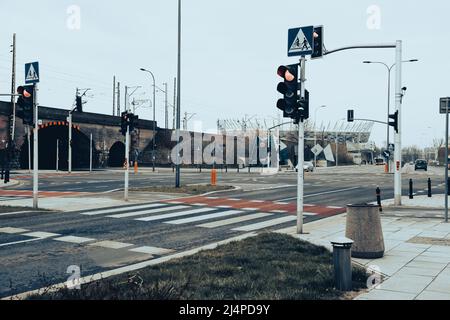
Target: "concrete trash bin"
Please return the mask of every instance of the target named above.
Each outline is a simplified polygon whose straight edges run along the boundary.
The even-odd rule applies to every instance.
[[[346,237],[354,241],[351,254],[353,258],[371,259],[382,258],[384,254],[385,248],[380,216],[378,205],[364,204],[359,204],[355,205],[347,205],[346,232]]]

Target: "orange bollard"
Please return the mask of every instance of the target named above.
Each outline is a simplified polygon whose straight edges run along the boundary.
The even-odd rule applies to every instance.
[[[212,169],[211,174],[211,185],[214,186],[216,185],[216,178],[217,176],[216,169]]]
[[[385,164],[385,173],[389,173],[389,164],[387,164],[389,163]]]
[[[138,173],[138,164],[136,160],[134,163],[134,172],[135,174]]]

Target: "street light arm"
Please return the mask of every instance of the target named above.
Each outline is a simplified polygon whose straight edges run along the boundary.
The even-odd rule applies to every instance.
[[[381,121],[369,119],[352,119],[355,121],[362,121],[371,122],[378,123],[386,125],[389,123]]]

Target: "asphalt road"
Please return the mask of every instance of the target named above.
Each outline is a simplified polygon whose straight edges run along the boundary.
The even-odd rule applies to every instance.
[[[63,213],[47,212],[20,212],[16,214],[0,214],[0,298],[49,285],[66,281],[71,274],[69,271],[79,268],[81,277],[181,252],[248,233],[287,228],[295,226],[296,172],[290,172],[266,176],[258,173],[236,172],[222,173],[218,172],[219,183],[239,186],[239,190],[217,193],[209,197],[197,197],[176,201],[163,201],[119,207]],[[375,202],[375,189],[379,185],[384,199],[393,198],[393,175],[385,174],[378,167],[352,167],[348,168],[327,169],[305,174],[305,203],[309,205],[305,217],[305,223],[343,212],[348,203]],[[40,181],[40,190],[55,191],[91,192],[100,196],[106,196],[105,192],[123,188],[123,172],[100,171],[92,174],[55,175],[42,173]],[[428,177],[432,177],[433,192],[443,192],[443,169],[433,168],[428,172],[414,172],[404,175],[404,192],[406,195],[408,179],[415,180],[415,191],[424,193]],[[173,185],[174,177],[172,172],[153,173],[148,171],[130,175],[130,187]],[[182,172],[182,181],[186,184],[209,183],[209,173]],[[24,174],[15,177],[21,179],[22,184],[8,189],[21,190],[31,190],[31,178]]]

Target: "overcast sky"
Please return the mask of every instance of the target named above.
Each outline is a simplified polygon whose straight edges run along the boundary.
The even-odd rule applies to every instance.
[[[325,25],[325,43],[328,50],[346,45],[394,42],[398,39],[404,41],[404,59],[416,58],[421,62],[404,64],[403,85],[408,87],[403,106],[403,145],[429,146],[434,138],[445,136],[445,118],[438,113],[439,97],[450,95],[448,76],[450,69],[448,58],[450,50],[448,15],[450,2],[441,0],[420,1],[416,0],[321,0],[312,1],[290,0],[232,0],[222,1],[200,0],[184,0],[183,4],[182,85],[182,112],[197,113],[192,120],[202,121],[204,129],[215,128],[217,119],[240,118],[257,114],[261,118],[277,117],[276,101],[280,98],[275,88],[279,80],[276,73],[277,65],[297,63],[298,58],[287,58],[287,32],[289,28],[310,25]],[[123,85],[145,87],[136,92],[136,98],[150,98],[152,81],[149,75],[138,70],[143,67],[154,72],[159,88],[166,81],[169,85],[169,102],[173,103],[173,80],[176,75],[177,49],[177,0],[117,1],[96,0],[68,1],[57,0],[22,1],[0,0],[0,93],[6,93],[10,91],[11,61],[10,47],[13,32],[17,33],[18,84],[24,83],[24,62],[39,61],[41,77],[39,99],[41,105],[68,109],[74,101],[75,87],[92,88],[92,95],[85,107],[85,111],[112,114],[112,79],[114,74]],[[307,87],[311,95],[311,117],[318,105],[328,106],[317,112],[317,122],[338,121],[346,116],[346,109],[355,109],[355,117],[385,120],[387,112],[387,70],[381,65],[363,65],[362,60],[374,60],[394,64],[395,54],[394,49],[371,49],[336,53],[319,60],[307,61]],[[156,111],[158,124],[164,126],[164,94],[157,91]],[[381,145],[386,139],[386,126],[375,125],[371,139]],[[138,113],[142,118],[152,119],[151,109],[141,109]],[[77,29],[76,11],[67,11],[73,5],[80,9],[80,25]]]

